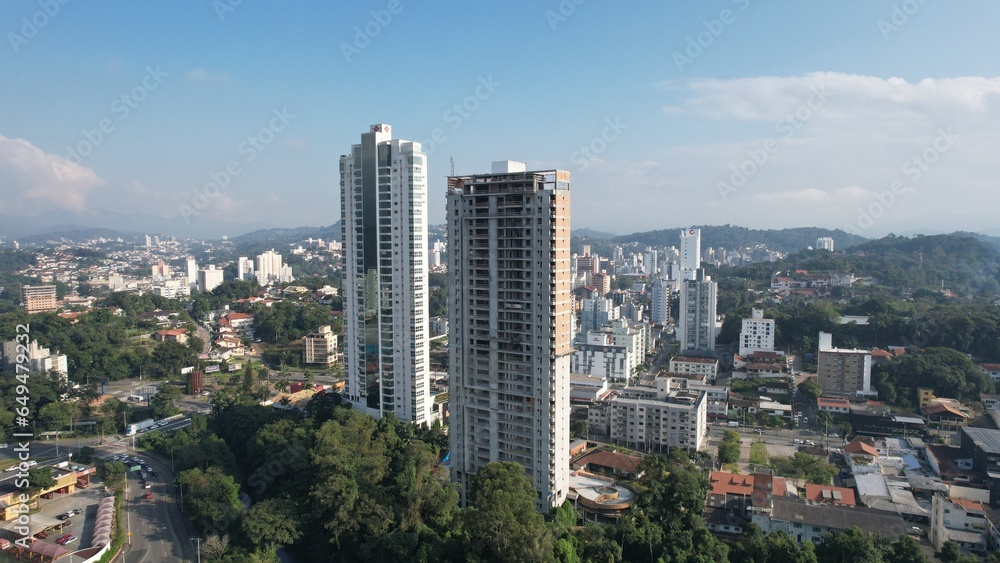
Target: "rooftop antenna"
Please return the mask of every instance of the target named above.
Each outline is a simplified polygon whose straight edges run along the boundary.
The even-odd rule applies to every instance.
[[[455,167],[454,158],[450,156],[450,166],[451,176],[455,176]]]

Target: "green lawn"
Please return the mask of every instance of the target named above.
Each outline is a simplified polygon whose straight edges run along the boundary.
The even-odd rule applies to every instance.
[[[752,444],[749,455],[750,463],[754,465],[762,466],[766,465],[767,457],[766,446],[764,442],[759,442]]]

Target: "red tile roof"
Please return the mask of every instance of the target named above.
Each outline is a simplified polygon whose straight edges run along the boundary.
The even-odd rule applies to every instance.
[[[585,455],[576,461],[577,465],[584,466],[591,464],[632,474],[639,474],[641,458],[625,454],[600,450],[596,450]]]
[[[780,360],[785,358],[776,352],[768,351],[754,351],[751,355],[757,360]]]
[[[726,494],[751,496],[755,479],[755,475],[747,475],[739,474],[723,471],[712,471],[710,474],[710,480],[712,488],[710,493],[722,495]],[[787,494],[786,482],[784,478],[774,477],[772,485],[773,494],[781,496]]]
[[[967,499],[954,499],[953,497],[952,502],[957,506],[961,506],[967,512],[982,514],[986,513],[984,506],[981,502]]]
[[[845,446],[844,450],[848,453],[863,453],[874,457],[878,455],[875,447],[858,439],[856,439]]]
[[[228,318],[230,321],[235,320],[239,320],[250,319],[255,318],[253,314],[244,313],[236,312],[226,314],[224,318]]]
[[[828,502],[848,506],[856,506],[856,501],[853,489],[823,485],[807,484],[805,491],[805,499],[811,501]]]
[[[187,333],[187,329],[183,328],[177,328],[179,329],[162,330],[156,333],[162,336],[176,336]]]
[[[850,406],[850,402],[847,399],[839,398],[817,397],[817,407],[830,407],[847,408]]]
[[[941,415],[945,414],[961,418],[969,418],[969,416],[962,412],[944,403],[934,403],[923,408],[922,413],[926,416],[931,417],[929,416]]]

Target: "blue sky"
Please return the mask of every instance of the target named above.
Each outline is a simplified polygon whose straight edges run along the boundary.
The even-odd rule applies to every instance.
[[[732,224],[775,228],[815,225],[849,229],[863,235],[996,228],[998,125],[1000,38],[990,27],[1000,20],[1000,5],[983,1],[953,5],[933,0],[776,2],[754,0],[685,2],[512,1],[487,3],[388,1],[270,3],[228,0],[88,3],[70,0],[45,14],[46,2],[7,0],[0,8],[0,67],[0,214],[25,215],[57,210],[68,219],[111,211],[177,218],[179,235],[190,221],[223,221],[290,226],[331,224],[339,218],[338,159],[371,123],[388,122],[399,137],[428,143],[431,222],[443,222],[445,177],[453,156],[458,174],[488,171],[491,160],[524,160],[532,167],[561,167],[573,172],[573,225],[621,233],[694,224]],[[217,195],[207,185],[232,163],[237,171]],[[91,149],[78,157],[69,148]]]

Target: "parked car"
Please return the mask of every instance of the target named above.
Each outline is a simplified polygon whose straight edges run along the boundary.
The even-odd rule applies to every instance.
[[[69,514],[74,515],[74,516],[82,513],[83,511],[83,509],[79,508],[75,508],[68,512]]]
[[[157,476],[159,475],[157,471],[151,469],[150,471],[149,469],[149,474],[153,476]]]
[[[71,516],[67,514],[61,514],[56,517],[56,518],[61,521],[66,521],[70,520]]]
[[[64,545],[69,539],[69,538],[73,537],[72,534],[66,534],[55,540],[55,542],[59,545]]]
[[[152,493],[150,492],[146,492],[144,496],[145,499],[151,499],[152,497]]]
[[[35,534],[34,537],[38,538],[39,539],[44,539],[48,537],[48,533],[47,532],[43,530]]]
[[[148,483],[144,483],[142,486],[143,489],[151,489],[151,484],[147,482]]]

